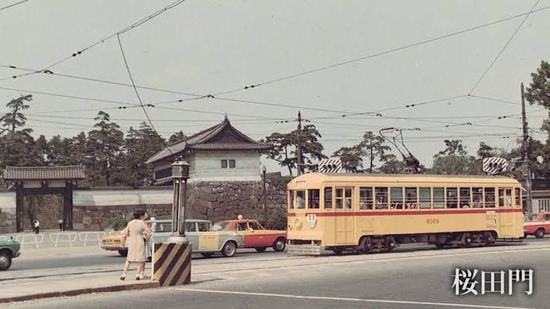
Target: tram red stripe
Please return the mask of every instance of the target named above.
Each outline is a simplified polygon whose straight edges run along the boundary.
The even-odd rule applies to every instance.
[[[329,217],[352,216],[386,216],[409,215],[424,215],[447,214],[478,214],[493,211],[496,213],[512,213],[517,212],[521,213],[523,209],[515,208],[503,208],[501,209],[464,209],[452,210],[448,209],[436,210],[393,210],[371,211],[321,211],[317,212],[305,211],[304,214],[314,213],[320,217]],[[295,212],[289,212],[288,217],[294,217],[298,214]]]

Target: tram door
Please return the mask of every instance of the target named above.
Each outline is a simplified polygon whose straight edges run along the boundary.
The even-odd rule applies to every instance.
[[[343,245],[353,243],[354,226],[353,215],[353,187],[335,187],[335,243]]]
[[[499,235],[499,237],[514,237],[514,233],[513,229],[514,223],[514,214],[512,190],[511,188],[499,188],[498,191],[499,222],[502,235]]]

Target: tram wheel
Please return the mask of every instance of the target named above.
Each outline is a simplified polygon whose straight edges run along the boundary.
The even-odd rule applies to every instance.
[[[366,254],[372,250],[372,239],[369,237],[363,237],[361,240],[359,245],[357,249],[360,254]]]
[[[332,251],[337,254],[338,254],[338,255],[343,253],[344,250],[341,248],[333,248]]]
[[[462,236],[462,242],[461,246],[465,248],[470,247],[472,243],[472,237],[470,233],[464,233]]]

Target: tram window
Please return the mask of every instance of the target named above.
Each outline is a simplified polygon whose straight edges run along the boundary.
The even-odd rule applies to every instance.
[[[342,188],[336,188],[335,191],[336,195],[335,196],[335,208],[337,209],[341,209],[343,208],[344,198],[344,189]]]
[[[344,191],[345,193],[344,202],[346,206],[346,209],[352,209],[353,193],[353,189],[351,188],[345,188]]]
[[[506,190],[505,188],[505,192],[504,205],[506,207],[512,207],[512,190],[511,188],[507,188]]]
[[[522,205],[521,200],[522,202],[521,190],[520,188],[515,188],[515,207],[518,208],[522,208]]]
[[[408,209],[417,209],[418,207],[418,201],[417,188],[412,187],[408,187],[406,188],[405,189],[405,208]]]
[[[332,187],[326,187],[324,190],[324,208],[327,209],[332,209],[333,198],[332,193],[333,192]]]
[[[446,207],[449,208],[457,208],[458,204],[458,192],[457,188],[447,188],[446,191],[447,192],[446,197]]]
[[[431,207],[431,188],[421,188],[423,187],[419,188],[419,205],[421,209],[430,209]]]
[[[472,196],[473,202],[472,204],[473,208],[483,208],[483,188],[478,188],[480,187],[476,188],[472,188]]]
[[[388,209],[388,188],[384,187],[376,187],[375,190],[376,201],[375,202],[375,208],[378,209]]]
[[[485,207],[488,208],[495,208],[495,188],[485,188]]]
[[[309,189],[308,192],[308,208],[311,209],[319,209],[319,205],[320,191],[319,189]]]
[[[440,209],[445,208],[445,199],[444,188],[433,188],[433,208],[436,209]]]
[[[460,204],[459,202],[460,208],[470,208],[471,202],[471,188],[460,188],[459,191],[460,195],[459,198]]]
[[[391,188],[390,189],[390,208],[393,209],[403,209],[403,188],[401,187],[393,187]]]
[[[294,209],[294,190],[290,190],[288,194],[288,198],[289,206],[290,209]]]
[[[296,193],[296,208],[299,209],[304,209],[305,207],[305,191],[303,190],[297,190]]]
[[[370,187],[360,187],[359,204],[359,208],[362,209],[373,209],[373,189]]]

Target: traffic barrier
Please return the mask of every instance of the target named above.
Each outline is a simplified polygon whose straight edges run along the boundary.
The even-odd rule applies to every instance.
[[[191,251],[192,245],[188,243],[154,243],[153,248],[152,271],[153,275],[152,280],[159,282],[159,286],[172,286],[185,284],[189,284],[191,280]]]
[[[101,246],[101,241],[104,236],[105,236],[105,232],[101,231],[102,232],[82,232],[78,233],[78,237],[83,246],[87,246],[87,242],[97,242],[97,246]]]
[[[73,247],[73,243],[75,243],[77,238],[77,233],[53,233],[49,235],[50,241],[55,244],[55,248],[56,246],[57,248],[59,243],[69,243],[69,246]]]
[[[16,240],[20,242],[21,246],[34,244],[39,249],[39,245],[43,243],[44,238],[44,234],[19,234],[17,235],[16,236]]]

